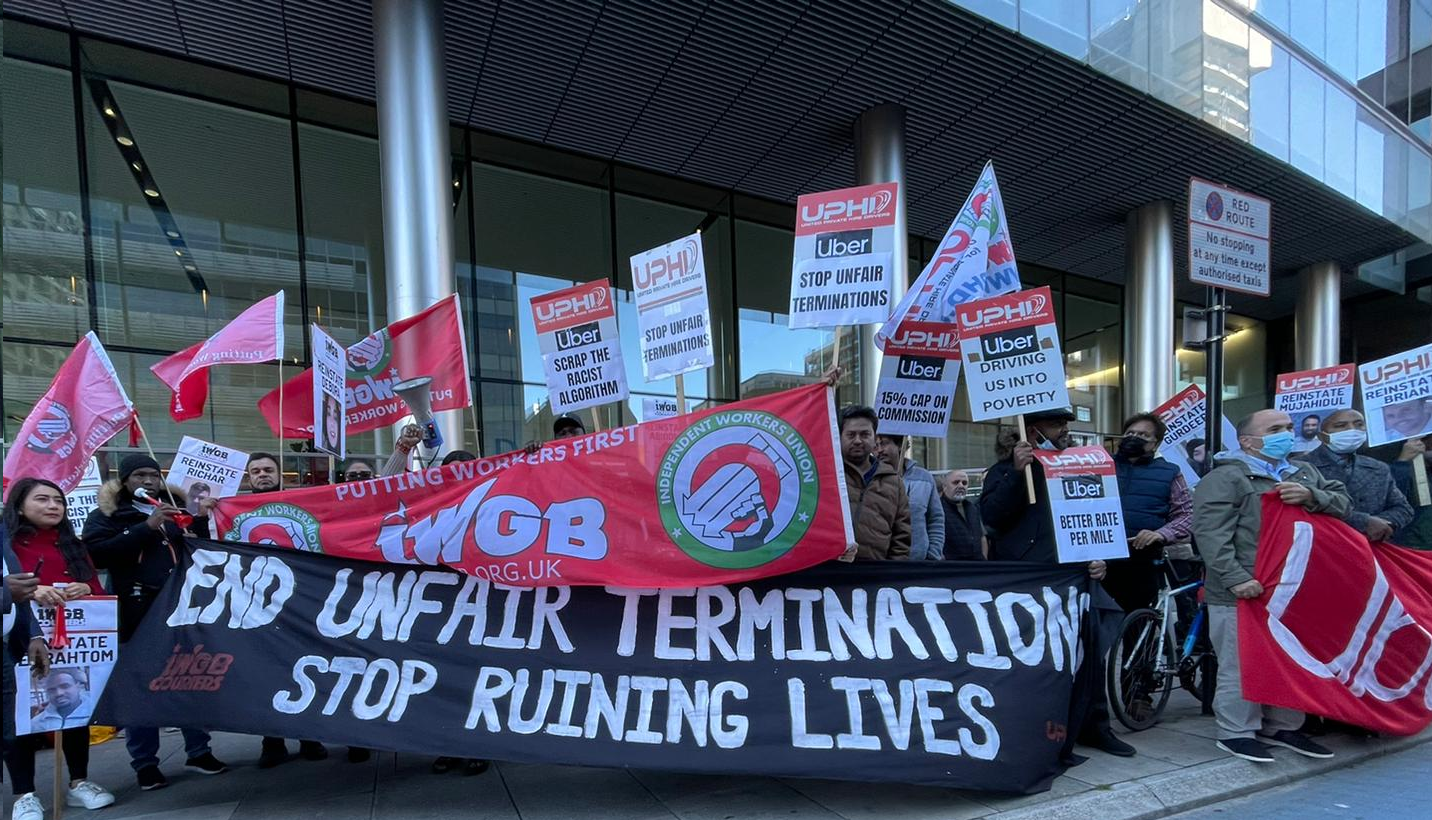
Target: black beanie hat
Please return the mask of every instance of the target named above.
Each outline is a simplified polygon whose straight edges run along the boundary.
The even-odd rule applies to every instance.
[[[137,469],[152,468],[156,470],[161,470],[160,466],[157,461],[145,454],[135,453],[127,456],[121,461],[119,469],[119,479],[123,484]]]

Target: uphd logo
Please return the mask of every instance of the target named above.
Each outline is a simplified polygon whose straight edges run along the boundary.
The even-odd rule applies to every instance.
[[[601,341],[601,336],[598,322],[591,322],[558,330],[555,334],[556,347],[560,351],[596,344]]]
[[[816,258],[824,258],[851,256],[870,253],[872,248],[872,229],[823,233],[816,235]]]
[[[1061,480],[1064,496],[1069,499],[1093,499],[1105,497],[1105,484],[1099,476],[1086,474],[1064,477]]]
[[[959,338],[957,333],[951,330],[937,331],[913,328],[901,324],[889,338],[888,343],[892,348],[931,351],[958,351]]]
[[[1405,378],[1420,374],[1432,369],[1432,351],[1394,361],[1388,361],[1381,364],[1374,370],[1363,370],[1363,385],[1375,385],[1388,380],[1401,377]]]
[[[988,306],[975,311],[961,311],[958,316],[961,326],[966,329],[976,329],[994,324],[1028,320],[1043,316],[1047,306],[1047,300],[1044,294],[1036,293],[1027,296]]]
[[[640,291],[674,281],[678,281],[695,274],[700,256],[700,249],[697,239],[693,238],[684,241],[674,250],[665,255],[655,255],[643,264],[633,264],[633,276],[635,288]]]
[[[1174,405],[1163,410],[1159,414],[1161,418],[1166,423],[1186,413],[1202,408],[1205,402],[1205,397],[1200,390],[1189,389]]]
[[[872,218],[886,215],[892,207],[894,201],[892,193],[886,189],[869,196],[857,199],[833,199],[804,205],[801,210],[802,225],[807,225]]]
[[[1104,465],[1108,462],[1097,454],[1063,452],[1057,455],[1046,457],[1041,457],[1040,461],[1049,469],[1074,466],[1088,466],[1095,467]]]
[[[554,323],[584,313],[597,311],[607,306],[609,298],[609,288],[603,286],[572,294],[564,297],[534,302],[533,306],[536,318],[540,324]]]
[[[1308,375],[1298,376],[1291,374],[1279,377],[1277,392],[1299,392],[1319,388],[1335,387],[1350,384],[1352,379],[1351,368],[1340,368],[1332,372],[1319,375]]]
[[[938,357],[910,356],[901,356],[898,361],[897,368],[897,378],[931,381],[941,381],[945,360]]]
[[[1038,337],[1033,326],[985,335],[979,338],[980,351],[986,360],[1006,358],[1036,352],[1041,347]]]

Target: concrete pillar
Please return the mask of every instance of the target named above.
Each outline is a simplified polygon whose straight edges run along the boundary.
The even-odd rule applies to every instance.
[[[441,0],[373,0],[373,20],[388,315],[389,323],[415,314],[454,292],[453,221],[451,167],[444,68]],[[454,411],[438,414],[446,449],[463,448],[464,412]],[[429,374],[403,373],[405,379]]]
[[[1295,310],[1295,363],[1297,371],[1333,366],[1340,363],[1341,271],[1337,263],[1329,261],[1314,264],[1299,272],[1300,287]]]
[[[1123,408],[1126,414],[1151,410],[1173,395],[1175,383],[1173,205],[1167,201],[1156,201],[1144,205],[1129,213],[1126,220],[1126,274],[1124,308],[1123,367]]]
[[[892,257],[894,271],[891,304],[895,305],[904,295],[909,285],[908,262],[908,236],[906,206],[905,143],[905,110],[897,104],[883,104],[864,111],[856,121],[854,131],[857,178],[858,185],[894,182],[899,184],[896,213],[895,240]],[[881,359],[874,337],[877,326],[866,326],[859,329],[859,392],[861,403],[873,406]]]

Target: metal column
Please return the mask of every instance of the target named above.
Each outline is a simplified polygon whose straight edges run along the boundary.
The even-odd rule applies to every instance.
[[[854,136],[858,185],[892,182],[899,183],[896,212],[895,241],[892,256],[893,267],[892,308],[904,295],[909,285],[908,264],[908,233],[906,215],[905,142],[905,110],[897,104],[883,104],[864,111],[855,122]],[[873,406],[880,365],[880,354],[874,339],[876,326],[864,326],[859,329],[859,396],[862,404]]]
[[[1128,214],[1126,222],[1126,278],[1124,308],[1123,362],[1123,407],[1126,415],[1151,410],[1173,395],[1175,385],[1173,206],[1169,201],[1157,201],[1141,206]]]
[[[1340,327],[1341,271],[1336,262],[1329,261],[1312,265],[1299,272],[1300,288],[1295,310],[1295,363],[1297,371],[1333,366],[1340,363]]]
[[[454,292],[453,218],[451,168],[444,67],[441,0],[373,0],[373,16],[388,314],[389,323],[415,314]],[[459,410],[439,414],[438,420],[448,448],[463,448],[464,416]],[[405,379],[429,374],[402,373]]]

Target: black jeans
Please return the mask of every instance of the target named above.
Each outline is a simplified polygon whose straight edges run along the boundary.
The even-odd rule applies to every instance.
[[[40,739],[45,733],[17,736],[12,744],[6,749],[5,760],[12,779],[12,793],[17,796],[35,791],[35,754],[40,748]],[[71,780],[86,779],[90,753],[89,726],[82,726],[63,730],[61,734],[61,743]]]

